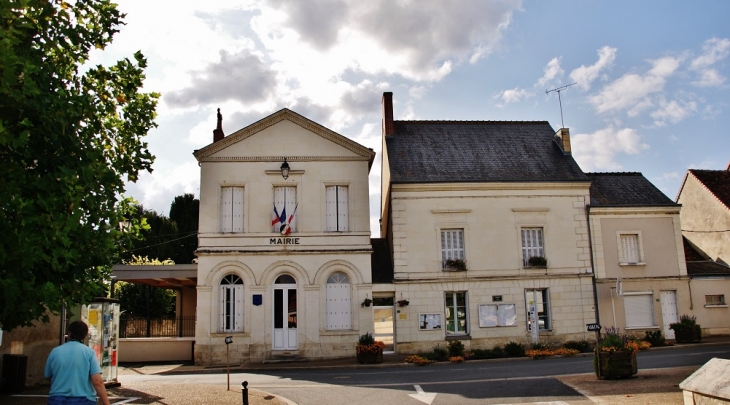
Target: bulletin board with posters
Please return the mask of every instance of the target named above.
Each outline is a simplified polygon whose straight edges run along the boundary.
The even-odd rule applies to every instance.
[[[441,330],[442,326],[441,318],[441,314],[419,314],[419,330]]]

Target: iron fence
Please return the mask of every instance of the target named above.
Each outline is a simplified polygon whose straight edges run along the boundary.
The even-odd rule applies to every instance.
[[[190,316],[159,318],[151,318],[127,316],[120,316],[120,338],[161,337],[195,337],[195,330],[196,316]]]

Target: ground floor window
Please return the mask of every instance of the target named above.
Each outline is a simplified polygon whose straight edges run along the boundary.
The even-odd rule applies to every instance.
[[[525,291],[527,326],[528,330],[532,330],[533,326],[536,322],[539,326],[539,330],[551,330],[550,306],[548,289],[529,289]]]
[[[720,295],[706,295],[705,297],[706,301],[706,305],[712,306],[713,305],[726,305],[724,293]]]
[[[651,327],[655,326],[653,311],[653,295],[650,291],[646,293],[624,293],[623,297],[626,322],[626,328],[632,328]]]
[[[224,332],[243,332],[243,282],[241,278],[233,274],[229,274],[222,279],[219,286],[219,310],[220,312],[219,331]]]
[[[467,292],[445,292],[446,335],[468,334],[467,302]]]

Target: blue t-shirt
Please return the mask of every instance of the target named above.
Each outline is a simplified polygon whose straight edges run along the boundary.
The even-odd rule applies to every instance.
[[[77,341],[70,341],[53,349],[48,358],[45,367],[45,378],[51,378],[51,385],[49,396],[80,397],[85,397],[92,401],[96,402],[96,392],[89,376],[102,373],[94,351],[89,347]]]

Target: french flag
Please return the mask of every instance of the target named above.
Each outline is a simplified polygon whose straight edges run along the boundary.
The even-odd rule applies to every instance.
[[[281,224],[283,225],[286,220],[286,216],[285,207],[283,209],[281,215],[279,214],[277,209],[275,205],[273,207],[273,215],[271,223],[272,227],[278,225],[276,224]]]
[[[291,223],[297,210],[298,206],[297,204],[294,211],[288,218],[285,222],[282,222],[282,227],[281,225],[280,231],[282,235],[289,235],[292,231],[291,227]],[[282,217],[286,218],[285,215],[285,209],[282,213]]]

